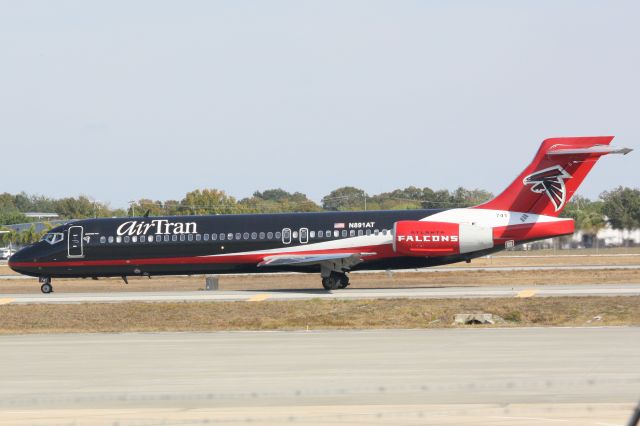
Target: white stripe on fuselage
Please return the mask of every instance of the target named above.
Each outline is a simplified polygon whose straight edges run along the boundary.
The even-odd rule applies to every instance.
[[[530,213],[514,212],[509,211],[465,208],[466,209],[453,209],[440,212],[420,219],[420,221],[436,222],[467,223],[485,227],[499,227],[515,225],[530,224],[541,222],[552,222],[568,220],[554,217]],[[394,242],[392,233],[390,229],[386,235],[381,234],[351,237],[328,241],[294,246],[287,246],[279,248],[201,256],[204,257],[221,257],[258,254],[301,253],[323,250],[333,250],[390,245]]]
[[[243,255],[258,254],[296,253],[302,253],[311,251],[326,250],[333,250],[376,246],[391,245],[393,241],[391,231],[387,231],[387,235],[368,235],[345,238],[323,242],[313,243],[295,246],[287,246],[279,248],[253,251],[231,253],[203,256],[201,257],[219,257]]]
[[[568,219],[530,213],[516,212],[500,210],[479,209],[469,208],[460,208],[443,211],[421,219],[421,221],[436,222],[467,223],[485,227],[499,227],[548,222],[566,221]]]

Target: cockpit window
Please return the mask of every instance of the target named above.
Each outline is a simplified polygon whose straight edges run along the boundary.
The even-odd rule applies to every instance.
[[[41,241],[44,241],[52,245],[56,244],[57,243],[63,241],[64,237],[64,233],[47,233],[42,237]]]

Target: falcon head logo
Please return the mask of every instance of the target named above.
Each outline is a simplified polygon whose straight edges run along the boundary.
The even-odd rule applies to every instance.
[[[566,201],[566,193],[565,180],[573,177],[560,166],[556,165],[542,170],[537,171],[525,177],[522,182],[526,185],[532,185],[530,189],[535,193],[546,193],[553,204],[557,213],[564,205]]]

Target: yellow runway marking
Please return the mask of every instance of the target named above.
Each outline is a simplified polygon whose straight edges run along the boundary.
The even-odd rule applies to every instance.
[[[247,301],[252,302],[258,302],[263,301],[271,297],[271,295],[265,294],[258,294],[260,295],[256,295],[248,299]]]
[[[8,304],[12,303],[15,299],[9,298],[0,298],[0,305]]]
[[[526,289],[528,290],[523,290],[519,292],[516,296],[516,297],[521,298],[526,298],[533,297],[537,292],[536,290]]]

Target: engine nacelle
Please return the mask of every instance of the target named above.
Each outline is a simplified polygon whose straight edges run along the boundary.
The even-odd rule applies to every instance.
[[[470,224],[463,224],[444,222],[410,221],[399,221],[394,224],[394,234],[393,251],[399,254],[411,256],[424,256],[433,257],[455,255],[491,248],[494,246],[492,228],[482,227]]]

